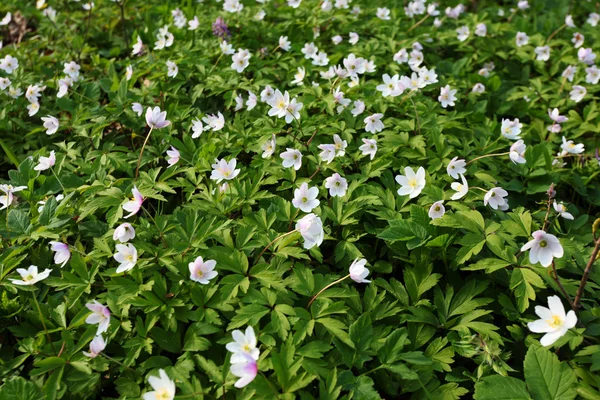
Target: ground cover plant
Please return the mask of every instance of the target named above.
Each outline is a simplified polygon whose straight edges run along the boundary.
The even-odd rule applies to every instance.
[[[99,0],[87,3],[73,0],[3,0],[0,9],[0,399],[458,399],[600,399],[600,214],[600,123],[597,98],[600,69],[595,66],[600,36],[600,5],[590,1],[458,1],[255,0]]]

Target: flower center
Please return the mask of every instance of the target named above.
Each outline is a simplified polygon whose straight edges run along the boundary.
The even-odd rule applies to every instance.
[[[563,325],[563,322],[561,318],[557,315],[553,315],[551,318],[551,319],[545,321],[553,328],[558,328]]]
[[[540,246],[540,247],[544,248],[548,246],[546,245],[548,245],[546,240],[542,240],[542,242],[541,240],[539,244]]]
[[[23,278],[23,281],[28,282],[34,279],[34,276],[30,274],[29,274]]]
[[[167,390],[168,389],[162,388],[161,389],[155,392],[155,396],[156,400],[170,399],[171,397],[171,396]]]
[[[303,203],[307,203],[308,199],[305,197],[303,197],[302,200]]]
[[[245,344],[245,346],[244,344],[242,348],[244,350],[242,351],[249,352],[251,351],[251,347],[248,344]]]
[[[417,186],[417,182],[416,179],[412,179],[408,181],[409,186],[410,186],[414,188]]]
[[[436,206],[434,210],[438,212],[440,211],[440,206]]]

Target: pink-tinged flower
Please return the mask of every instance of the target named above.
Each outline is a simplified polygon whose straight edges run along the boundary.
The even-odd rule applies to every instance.
[[[381,132],[384,128],[385,127],[382,121],[380,120],[385,116],[381,113],[377,113],[367,117],[364,119],[365,127],[365,131],[372,133],[376,133]]]
[[[533,239],[527,243],[521,248],[521,252],[529,250],[529,260],[531,264],[535,264],[539,262],[543,267],[547,267],[551,265],[554,257],[561,258],[564,253],[563,249],[557,237],[542,230],[539,230],[532,233]]]
[[[55,252],[54,256],[54,260],[55,264],[60,265],[61,268],[68,262],[71,256],[71,253],[68,245],[64,243],[60,242],[54,241],[50,242],[51,250]]]
[[[320,202],[317,198],[319,193],[318,188],[316,187],[309,188],[307,183],[303,182],[299,189],[295,189],[294,193],[294,197],[292,201],[293,206],[305,212],[309,213],[315,208],[319,206]]]
[[[148,382],[154,390],[146,393],[142,396],[144,400],[173,400],[175,396],[176,391],[176,387],[174,381],[170,379],[166,373],[163,369],[159,369],[159,377],[151,376],[148,378]]]
[[[170,150],[166,150],[167,156],[167,163],[171,166],[172,166],[179,162],[180,157],[180,153],[175,147],[171,146]]]
[[[125,243],[134,238],[135,238],[135,229],[131,224],[127,223],[123,223],[116,228],[113,234],[113,240],[115,241],[119,240],[121,243]]]
[[[567,121],[569,119],[568,118],[564,116],[559,114],[559,110],[556,108],[555,108],[552,110],[548,109],[548,114],[549,116],[554,122],[559,124]]]
[[[46,134],[49,135],[56,133],[59,127],[59,123],[58,119],[52,116],[46,116],[48,117],[43,117],[41,118],[44,123],[43,125],[46,130]]]
[[[106,347],[106,343],[102,336],[98,334],[90,343],[90,347],[89,352],[83,352],[84,355],[88,357],[93,358],[97,357],[105,348]]]
[[[283,167],[288,168],[293,167],[296,171],[300,169],[302,164],[302,153],[298,150],[291,148],[287,148],[285,152],[281,153],[280,156],[283,161],[282,163]]]
[[[491,205],[489,206],[496,210],[501,206],[504,206],[506,203],[505,197],[508,196],[508,192],[500,187],[495,187],[488,191],[484,197],[484,205]]]
[[[136,103],[132,103],[132,110],[139,116],[141,116],[143,112],[143,107],[140,103],[134,102]]]
[[[0,196],[0,203],[2,206],[0,209],[1,210],[5,209],[11,205],[14,199],[13,193],[28,189],[28,186],[21,186],[13,187],[12,185],[0,184],[0,190],[6,194]]]
[[[38,282],[47,278],[52,270],[50,269],[46,269],[42,272],[38,274],[38,266],[31,265],[28,269],[23,269],[19,268],[15,271],[21,275],[21,280],[10,279],[13,284],[17,285],[21,285],[28,286],[33,285]]]
[[[557,203],[555,199],[553,206],[556,212],[563,218],[568,220],[572,220],[574,219],[573,215],[568,212],[566,207],[561,203]]]
[[[460,175],[465,173],[466,171],[466,163],[464,159],[458,159],[458,157],[454,157],[450,162],[447,167],[447,174],[453,178],[454,179],[458,179]]]
[[[560,338],[565,335],[567,331],[575,326],[577,322],[577,318],[575,313],[572,309],[566,314],[563,304],[558,296],[550,296],[548,299],[548,308],[541,306],[535,306],[535,312],[541,319],[528,323],[528,328],[535,333],[546,333],[539,342],[544,346],[550,346]]]
[[[137,262],[138,253],[136,248],[132,244],[129,243],[125,244],[117,244],[116,247],[117,253],[112,256],[116,261],[120,263],[119,267],[116,269],[116,273],[120,273],[128,271],[134,268]]]
[[[204,261],[202,257],[197,257],[193,262],[189,263],[190,279],[193,281],[203,284],[208,284],[210,280],[214,278],[219,274],[214,270],[216,266],[216,260],[208,260]]]
[[[455,105],[454,101],[458,99],[456,97],[455,95],[457,91],[457,89],[451,89],[450,85],[445,85],[447,86],[442,87],[440,93],[440,97],[439,95],[438,100],[443,108],[447,108],[449,106],[453,106]]]
[[[215,158],[215,163],[211,166],[213,169],[211,173],[210,180],[216,180],[217,183],[219,183],[223,180],[229,180],[233,179],[238,176],[241,170],[239,169],[235,169],[237,162],[238,161],[234,158],[228,162],[224,159],[219,160]]]
[[[131,214],[129,214],[123,217],[128,218],[136,214],[140,209],[143,203],[144,199],[142,195],[139,191],[135,185],[132,190],[132,194],[133,198],[122,205],[122,208]]]
[[[166,119],[166,115],[167,115],[166,111],[163,111],[157,106],[153,108],[149,107],[146,111],[145,118],[146,116],[146,121],[149,127],[154,128],[160,129],[168,126],[172,123]]]
[[[516,163],[522,164],[526,162],[526,159],[524,158],[524,154],[526,150],[526,145],[525,145],[523,140],[518,140],[518,141],[512,144],[510,148],[509,156],[512,162],[516,164],[518,164]]]
[[[365,259],[360,259],[356,258],[353,262],[349,268],[349,274],[351,279],[358,283],[370,283],[370,280],[365,279],[369,273],[369,269],[365,267],[367,260]]]
[[[335,196],[341,197],[345,196],[348,186],[347,180],[338,173],[334,173],[333,175],[325,179],[325,187],[329,190],[329,194],[333,197],[337,197]]]
[[[581,33],[577,32],[573,34],[572,43],[573,43],[575,48],[578,48],[582,46],[584,42],[585,38]]]
[[[98,324],[97,332],[96,335],[100,335],[105,332],[107,332],[110,322],[110,318],[111,314],[109,308],[95,300],[91,303],[87,303],[86,306],[92,313],[86,318],[85,322],[88,324]]]
[[[241,378],[235,382],[234,386],[237,388],[242,388],[246,386],[254,380],[258,372],[257,361],[250,356],[249,354],[245,353],[235,353],[239,356],[236,356],[238,362],[232,364],[230,368],[230,372],[235,376]]]
[[[56,161],[55,152],[51,151],[49,157],[46,157],[40,156],[38,165],[34,166],[34,170],[40,171],[44,171],[49,169],[53,166],[54,166]]]
[[[398,194],[402,196],[408,195],[411,199],[416,197],[420,194],[426,183],[425,176],[425,171],[423,167],[419,167],[416,173],[411,167],[404,167],[404,175],[397,175],[395,179],[397,183],[401,185],[401,189],[398,189]]]
[[[429,217],[433,220],[438,218],[442,218],[445,213],[445,208],[443,204],[443,200],[441,200],[434,203],[433,203],[428,212]]]
[[[320,246],[324,238],[324,234],[322,222],[320,218],[314,214],[310,213],[303,217],[296,223],[295,228],[301,234],[305,241],[304,244],[304,249],[309,249],[315,246],[315,245]]]
[[[226,349],[231,352],[235,354],[241,353],[248,354],[253,360],[258,360],[260,353],[259,349],[257,347],[257,341],[256,336],[254,330],[252,326],[248,326],[245,331],[245,333],[239,330],[234,330],[232,333],[232,337],[234,341],[226,344]],[[232,358],[232,363],[236,361]]]
[[[585,87],[579,85],[576,85],[572,86],[572,89],[569,94],[570,94],[570,99],[575,102],[577,103],[583,100],[583,99],[587,93],[587,91]]]
[[[594,63],[594,61],[596,57],[596,54],[594,54],[591,48],[579,48],[578,52],[578,56],[579,60],[589,65],[595,64]]]
[[[485,92],[485,86],[481,83],[477,83],[473,86],[472,91],[473,93],[477,93],[480,94]]]
[[[137,55],[141,53],[142,52],[143,44],[143,43],[139,35],[138,34],[136,43],[133,44],[132,55]]]

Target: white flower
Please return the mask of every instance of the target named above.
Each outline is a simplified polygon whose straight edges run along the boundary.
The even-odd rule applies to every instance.
[[[401,185],[401,188],[397,190],[398,195],[404,196],[409,195],[410,199],[417,197],[425,186],[426,182],[425,175],[425,171],[423,167],[419,167],[416,173],[411,167],[404,167],[404,175],[397,175],[395,178],[396,182]]]
[[[223,10],[227,12],[234,13],[242,12],[241,11],[244,7],[244,5],[237,0],[225,0],[223,4]]]
[[[522,32],[517,32],[516,37],[516,43],[517,47],[521,47],[528,44],[529,40],[529,38],[526,33]]]
[[[232,45],[230,44],[225,40],[223,40],[220,44],[220,48],[223,54],[226,55],[230,55],[235,54],[235,50],[234,50]]]
[[[319,155],[321,159],[329,164],[335,158],[336,154],[336,149],[334,144],[321,144],[317,147],[322,150],[322,151]]]
[[[39,111],[40,107],[39,103],[36,100],[35,102],[31,102],[27,107],[29,116],[34,116]]]
[[[597,13],[594,12],[590,13],[586,22],[592,26],[592,27],[596,27],[598,23],[600,20],[600,15]]]
[[[261,9],[255,14],[254,19],[258,21],[262,21],[266,15],[266,13],[265,11]]]
[[[163,369],[159,369],[159,377],[151,376],[148,378],[148,382],[154,390],[146,393],[142,396],[144,400],[173,400],[175,396],[176,388],[174,381],[171,380]],[[227,2],[228,0],[224,0]]]
[[[465,169],[466,164],[465,160],[461,159],[458,159],[458,157],[454,157],[450,162],[447,167],[447,174],[453,178],[454,179],[458,179],[460,175],[464,174],[466,171],[466,167]]]
[[[542,61],[548,61],[550,57],[550,47],[546,45],[547,46],[539,46],[534,49],[534,51],[536,54],[536,59]]]
[[[126,80],[129,81],[132,77],[133,71],[133,67],[130,65],[129,64],[126,68],[126,74],[125,72]]]
[[[113,240],[115,241],[119,240],[121,243],[125,243],[135,238],[135,229],[131,224],[127,223],[123,223],[118,226],[115,230],[113,234]]]
[[[300,170],[302,163],[302,153],[298,150],[291,148],[287,148],[285,152],[281,153],[280,157],[281,157],[283,161],[282,165],[286,168],[292,167],[296,170]]]
[[[565,137],[563,135],[562,139],[562,143],[561,148],[566,152],[570,154],[579,154],[583,153],[584,149],[584,145],[580,143],[579,144],[575,144],[572,140],[567,141]]]
[[[196,138],[200,137],[204,130],[204,127],[202,121],[198,119],[193,120],[192,128],[193,134],[191,135],[192,139],[196,139]]]
[[[287,0],[288,7],[289,6],[293,8],[298,8],[300,5],[302,1],[303,0]]]
[[[188,26],[188,30],[196,31],[199,26],[199,21],[197,16],[193,16],[195,17],[187,22],[189,27]]]
[[[293,206],[305,212],[309,213],[315,208],[319,206],[320,202],[317,198],[319,193],[318,188],[316,187],[309,188],[307,182],[302,183],[299,189],[295,189],[294,193],[294,197],[292,201]]]
[[[92,313],[88,315],[85,321],[88,324],[98,324],[96,335],[100,335],[108,330],[110,323],[110,312],[109,308],[95,300],[91,303],[87,303],[86,306]]]
[[[11,83],[10,79],[2,77],[0,77],[0,90],[4,90],[11,85]]]
[[[175,78],[178,73],[178,69],[177,65],[173,62],[169,60],[166,63],[168,71],[167,76],[170,77]]]
[[[37,209],[38,213],[41,213],[46,203],[46,201],[45,200],[41,200],[36,203],[40,206]],[[56,196],[55,197],[57,203],[64,199],[64,195],[60,194]]]
[[[4,16],[2,20],[0,20],[0,26],[4,26],[9,24],[12,20],[12,14],[11,12],[7,12],[5,16]]]
[[[570,99],[575,102],[577,103],[583,100],[583,99],[587,93],[587,91],[585,87],[579,85],[576,85],[572,86],[572,89],[569,94],[570,94]]]
[[[429,217],[433,220],[439,218],[443,217],[445,213],[445,208],[443,204],[443,200],[441,200],[434,203],[433,203],[428,212]]]
[[[280,36],[278,43],[279,48],[280,48],[285,51],[289,51],[291,47],[291,42],[289,41],[287,36]]]
[[[210,280],[214,278],[219,274],[214,270],[216,266],[216,260],[208,260],[204,261],[202,257],[197,257],[194,261],[188,264],[189,269],[190,273],[190,279],[201,284],[208,284]]]
[[[2,204],[2,207],[0,207],[0,210],[5,209],[13,203],[14,197],[13,193],[28,189],[28,186],[21,186],[13,187],[12,185],[0,184],[0,188],[6,195],[0,195],[0,204]]]
[[[578,48],[582,46],[584,42],[585,38],[584,35],[578,32],[577,32],[573,34],[572,43],[573,43],[575,48]]]
[[[202,121],[208,125],[205,129],[209,129],[213,131],[219,131],[224,127],[225,123],[224,117],[221,112],[218,112],[217,115],[213,114],[210,114],[202,118]]]
[[[175,147],[171,146],[170,150],[166,150],[167,156],[167,163],[171,166],[172,166],[179,162],[180,157],[180,153]]]
[[[362,155],[369,155],[371,160],[374,158],[377,151],[377,143],[375,139],[365,139],[363,138],[362,140],[364,144],[359,147],[359,151],[360,149],[362,151]]]
[[[568,212],[566,207],[561,203],[557,203],[555,199],[553,206],[555,210],[562,218],[570,220],[574,220],[574,219],[573,215]]]
[[[55,241],[51,241],[49,244],[51,245],[51,250],[55,252],[54,257],[54,263],[62,268],[69,260],[71,256],[71,253],[68,245],[64,243]]]
[[[40,156],[39,160],[39,164],[34,167],[34,170],[43,171],[47,170],[54,166],[56,161],[55,152],[51,151],[49,157],[46,157]]]
[[[310,59],[314,57],[318,52],[318,47],[312,42],[310,43],[305,43],[304,47],[300,50],[304,55],[306,59]]]
[[[594,63],[594,61],[596,57],[591,48],[579,48],[578,52],[578,56],[579,60],[589,65],[595,64]]]
[[[440,97],[439,95],[438,100],[443,108],[447,108],[449,106],[453,106],[455,105],[454,101],[457,99],[455,95],[457,91],[457,89],[452,89],[449,85],[445,85],[447,86],[442,87],[440,93]]]
[[[470,34],[470,32],[468,26],[465,25],[456,29],[457,35],[457,39],[461,42],[463,42],[467,40]]]
[[[390,10],[387,8],[377,8],[376,17],[382,20],[389,20],[391,19],[390,14]]]
[[[329,190],[329,194],[333,197],[337,197],[335,196],[341,197],[345,196],[348,186],[347,180],[338,173],[334,173],[333,175],[325,179],[325,187]]]
[[[297,72],[294,76],[294,80],[291,81],[291,84],[294,85],[302,86],[303,85],[303,81],[305,77],[306,73],[305,69],[302,67],[298,67]]]
[[[128,218],[137,213],[141,207],[144,200],[143,196],[139,191],[135,185],[132,190],[132,198],[124,204],[122,205],[122,209],[130,213],[123,218]]]
[[[377,113],[366,117],[364,120],[365,125],[366,123],[365,130],[368,132],[372,133],[376,133],[381,132],[384,128],[385,127],[382,121],[380,120],[385,116],[381,113]]]
[[[505,205],[506,201],[504,198],[508,195],[508,192],[503,189],[499,187],[495,187],[488,191],[484,197],[484,205],[491,205],[489,206],[496,210],[501,206]]]
[[[575,326],[577,322],[577,318],[575,313],[572,309],[566,314],[563,304],[558,296],[550,296],[548,299],[548,308],[541,306],[535,306],[535,312],[540,319],[532,322],[528,322],[528,328],[535,333],[546,333],[539,342],[544,346],[550,346],[560,338],[565,335],[567,331]]]
[[[48,115],[47,117],[43,117],[41,118],[44,122],[43,126],[47,129],[46,132],[47,135],[51,135],[57,132],[57,131],[59,127],[59,123],[58,119],[52,116]]]
[[[236,105],[234,109],[234,111],[238,111],[242,109],[244,105],[244,101],[242,96],[241,94],[237,94],[235,98]]]
[[[501,134],[506,138],[512,140],[516,140],[520,139],[521,128],[524,126],[520,123],[518,118],[512,121],[508,119],[502,119]]]
[[[94,338],[90,343],[90,351],[88,352],[83,351],[82,353],[86,356],[91,358],[95,358],[96,357],[104,350],[106,346],[106,342],[105,341],[101,335],[99,335],[94,337]]]
[[[524,10],[530,7],[527,0],[520,0],[519,2],[518,0],[517,6],[520,10]]]
[[[526,150],[526,145],[525,145],[523,140],[519,140],[517,141],[511,145],[509,155],[510,158],[513,163],[517,164],[517,163],[521,164],[526,163],[526,159],[524,158],[524,154]]]
[[[383,97],[389,97],[387,96],[396,97],[403,93],[405,89],[403,85],[401,84],[399,79],[399,75],[397,74],[390,78],[389,74],[383,74],[383,84],[377,85],[376,89],[381,92]]]
[[[462,183],[456,182],[451,183],[451,188],[457,192],[451,196],[451,200],[457,200],[465,196],[467,193],[469,189],[468,183],[465,178],[463,174],[460,174],[460,176]]]
[[[231,159],[228,163],[224,158],[220,160],[215,159],[215,164],[211,165],[212,169],[210,179],[212,180],[216,180],[216,183],[219,183],[223,180],[229,180],[233,179],[240,173],[241,169],[235,169],[237,162],[236,158]]]
[[[353,103],[354,107],[350,112],[352,113],[352,115],[356,117],[357,116],[363,113],[365,109],[365,104],[363,101],[359,100],[355,100]]]
[[[572,82],[574,78],[575,74],[577,70],[577,67],[570,65],[563,71],[563,72],[561,76],[565,78],[570,82]]]
[[[139,103],[135,102],[137,103],[132,103],[132,110],[139,116],[141,116],[143,112],[143,106]]]
[[[487,34],[487,27],[484,23],[480,23],[476,25],[475,34],[476,35],[481,37],[485,37]]]
[[[315,245],[320,246],[324,238],[324,234],[322,222],[320,218],[314,214],[310,213],[303,217],[296,223],[295,228],[301,234],[305,241],[304,244],[304,249],[309,249],[315,246]]]
[[[239,51],[233,55],[232,58],[232,63],[231,68],[235,70],[239,73],[243,72],[245,69],[249,64],[250,55],[248,51]]]
[[[167,112],[162,110],[157,106],[153,108],[149,107],[146,111],[145,118],[147,123],[149,127],[154,128],[161,129],[170,125],[172,123],[166,119]]]
[[[327,55],[324,51],[320,51],[313,59],[312,64],[315,65],[320,66],[324,66],[328,65],[330,60],[329,59]]]
[[[586,73],[586,82],[594,85],[598,83],[600,79],[600,69],[594,65],[585,69]]]
[[[33,265],[32,265],[27,269],[18,268],[16,271],[21,275],[21,280],[15,279],[10,279],[13,284],[18,285],[24,285],[26,286],[33,285],[38,282],[47,278],[52,270],[50,269],[46,269],[42,272],[38,274],[38,267]]]
[[[139,35],[138,34],[136,43],[133,44],[132,55],[137,55],[141,53],[142,52],[143,44],[143,43]]]
[[[261,148],[263,151],[262,158],[270,158],[274,153],[276,149],[276,138],[274,134],[273,134],[270,139],[265,142]]]
[[[246,102],[246,106],[248,111],[250,111],[256,107],[257,103],[257,96],[252,91],[248,91],[248,99]]]
[[[18,60],[10,55],[5,55],[4,59],[0,60],[0,69],[2,70],[8,74],[12,74],[19,66],[19,64]]]
[[[561,258],[564,254],[563,249],[557,237],[542,230],[537,230],[532,235],[534,239],[530,241],[521,248],[521,252],[528,250],[530,250],[529,255],[529,260],[531,264],[535,264],[539,262],[544,267],[550,266],[554,257]]]
[[[137,250],[132,244],[129,243],[125,244],[117,244],[116,247],[117,253],[115,253],[113,257],[116,261],[120,263],[119,267],[117,268],[116,273],[126,272],[134,268],[137,262]]]
[[[350,32],[349,35],[349,40],[348,40],[350,44],[355,45],[359,40],[359,35],[355,32]]]
[[[485,91],[485,87],[484,85],[480,83],[477,83],[473,86],[472,91],[474,93],[484,93]]]
[[[351,279],[358,283],[370,283],[370,280],[365,279],[369,273],[369,269],[365,268],[367,260],[365,259],[360,259],[356,258],[350,266],[349,269],[349,274]]]
[[[334,145],[336,152],[336,157],[340,157],[345,155],[345,148],[346,150],[348,144],[346,140],[342,140],[340,136],[338,134],[334,134],[333,137],[334,141]]]
[[[75,79],[79,77],[80,72],[79,72],[81,67],[74,61],[70,61],[69,63],[65,63],[63,72],[72,78]]]
[[[266,103],[270,103],[275,97],[276,93],[275,92],[271,87],[272,86],[267,85],[261,92],[261,101]]]
[[[572,15],[567,15],[565,18],[565,25],[566,25],[571,28],[575,28],[576,27],[574,23]]]
[[[437,75],[435,72],[435,69],[427,69],[426,67],[422,67],[419,71],[419,79],[426,85],[428,85],[433,84],[438,82]]]
[[[232,333],[232,337],[234,341],[226,344],[226,349],[235,355],[238,354],[235,358],[239,360],[239,353],[243,353],[247,354],[252,357],[253,360],[258,360],[260,353],[259,349],[257,347],[257,341],[254,329],[250,326],[248,326],[245,331],[245,333],[239,330],[234,330]],[[232,357],[232,363],[235,363],[237,361]]]

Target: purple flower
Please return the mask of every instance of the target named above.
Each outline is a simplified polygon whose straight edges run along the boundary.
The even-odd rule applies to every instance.
[[[213,36],[214,35],[222,39],[225,39],[231,36],[231,34],[229,30],[227,25],[222,17],[218,17],[212,25]]]

